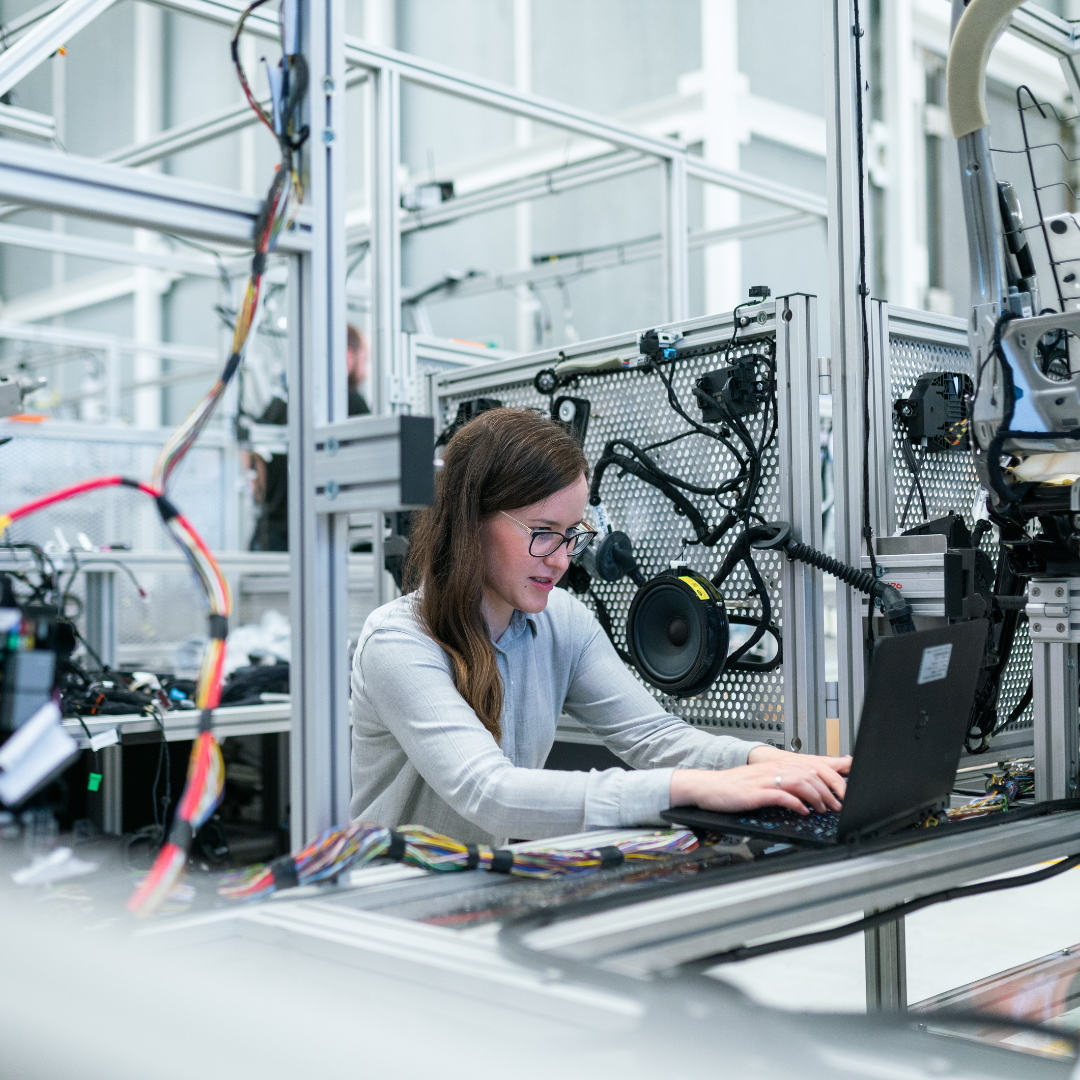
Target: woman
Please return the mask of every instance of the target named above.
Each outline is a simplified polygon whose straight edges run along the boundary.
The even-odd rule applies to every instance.
[[[383,825],[421,824],[465,842],[534,839],[598,828],[656,823],[661,810],[687,803],[714,810],[738,810],[777,804],[800,812],[839,808],[849,761],[793,754],[760,744],[700,732],[663,710],[625,667],[589,609],[556,585],[569,566],[570,552],[586,545],[592,534],[583,523],[589,469],[581,448],[561,426],[528,410],[498,409],[486,412],[456,433],[446,448],[434,507],[419,513],[413,533],[408,571],[419,588],[370,614],[356,648],[352,676],[352,814]],[[568,772],[543,770],[562,710],[573,716],[635,770]]]

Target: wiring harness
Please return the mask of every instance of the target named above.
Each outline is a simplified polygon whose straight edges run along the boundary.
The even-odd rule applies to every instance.
[[[357,821],[338,829],[327,830],[299,852],[225,876],[217,892],[229,900],[261,899],[281,890],[333,879],[352,868],[382,857],[435,872],[451,872],[475,869],[533,879],[545,879],[585,874],[621,865],[625,862],[652,861],[696,850],[698,842],[691,830],[664,831],[616,842],[599,848],[563,849],[544,846],[518,850],[462,843],[418,825],[406,825],[397,830]]]
[[[754,510],[762,482],[766,455],[777,437],[777,419],[775,341],[755,342],[753,352],[734,360],[730,359],[738,343],[739,309],[761,303],[759,298],[735,308],[735,329],[730,340],[719,345],[685,346],[665,342],[657,331],[643,333],[639,346],[644,359],[638,369],[656,374],[662,385],[670,408],[689,425],[685,432],[641,448],[625,437],[609,440],[594,467],[588,500],[602,530],[608,521],[601,497],[601,485],[611,466],[656,488],[688,522],[694,535],[683,540],[686,546],[715,547],[737,527],[743,528],[711,583],[719,589],[738,564],[744,564],[761,606],[760,617],[736,616],[731,620],[754,627],[750,636],[726,659],[725,670],[770,671],[783,661],[778,649],[772,660],[761,662],[742,659],[769,633],[780,643],[781,633],[772,620],[772,598],[755,562],[746,535],[754,520],[764,520]],[[760,420],[748,424],[742,411],[724,393],[717,393],[703,377],[693,391],[707,423],[699,422],[687,412],[674,386],[674,365],[686,360],[712,354],[739,369],[739,379],[750,388],[751,400],[747,411],[760,412]],[[722,445],[737,465],[736,474],[710,486],[688,481],[662,468],[651,452],[693,435],[704,436]],[[610,617],[600,597],[590,588],[599,620],[622,658],[630,659],[613,637]],[[725,512],[719,522],[712,525],[690,495],[709,498]],[[627,571],[639,586],[645,580],[629,558]],[[762,287],[751,294],[769,295]],[[760,426],[760,436],[751,429]]]

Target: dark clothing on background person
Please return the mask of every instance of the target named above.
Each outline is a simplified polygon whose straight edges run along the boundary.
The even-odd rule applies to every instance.
[[[249,546],[251,551],[288,551],[288,460],[286,454],[274,453],[265,464],[265,480],[260,511]],[[258,424],[283,425],[287,423],[287,403],[276,397],[271,400],[257,420]]]
[[[266,477],[264,493],[259,516],[249,546],[251,551],[288,551],[288,460],[286,454],[273,454],[266,464]],[[287,404],[279,398],[273,398],[256,422],[260,424],[276,424],[283,425],[287,423]],[[370,414],[370,408],[363,395],[356,388],[350,388],[348,396],[348,412],[350,416]]]
[[[370,414],[371,410],[363,395],[355,388],[350,388],[348,396],[348,416],[365,415]]]

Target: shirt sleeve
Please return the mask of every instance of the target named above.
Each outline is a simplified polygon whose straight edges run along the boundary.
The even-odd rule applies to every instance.
[[[728,736],[713,735],[694,728],[679,717],[665,711],[656,700],[633,676],[619,657],[596,620],[582,604],[577,620],[585,640],[571,678],[564,709],[602,740],[609,749],[635,769],[654,770],[677,768],[722,769],[745,765],[750,751],[759,743]],[[667,792],[664,801],[654,811],[669,808]]]
[[[598,828],[654,823],[660,810],[669,807],[670,768],[632,773],[618,768],[601,771],[571,772],[514,767],[453,684],[447,656],[434,642],[400,631],[384,629],[371,634],[354,662],[362,678],[355,682],[430,788],[457,813],[493,835],[533,839]]]

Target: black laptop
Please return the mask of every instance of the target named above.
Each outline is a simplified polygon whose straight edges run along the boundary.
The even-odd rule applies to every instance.
[[[814,846],[824,846],[895,832],[918,821],[925,813],[948,805],[972,705],[988,630],[986,620],[973,620],[936,629],[880,639],[875,647],[842,810],[802,815],[778,806],[740,813],[720,813],[689,807],[671,808],[662,817],[675,824]]]

